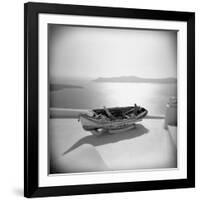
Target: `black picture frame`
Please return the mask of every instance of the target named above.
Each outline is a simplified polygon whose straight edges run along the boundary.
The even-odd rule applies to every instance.
[[[72,5],[37,3],[28,2],[24,6],[24,193],[25,197],[41,197],[48,196],[71,195],[102,193],[135,191],[152,190],[195,187],[195,13],[191,12],[164,11],[156,10],[133,9],[127,8],[100,7],[90,6]],[[159,20],[180,21],[187,22],[187,104],[187,174],[187,179],[163,180],[136,182],[129,182],[82,185],[47,187],[39,187],[38,180],[38,175],[39,171],[38,166],[38,137],[39,133],[38,128],[38,115],[39,111],[38,98],[39,97],[38,90],[39,81],[38,76],[38,14],[43,13],[70,15],[93,16],[114,17],[127,18],[148,19]]]

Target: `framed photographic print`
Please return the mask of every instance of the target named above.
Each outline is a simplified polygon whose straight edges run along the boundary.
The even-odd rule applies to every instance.
[[[194,187],[195,183],[195,14],[191,12],[166,11],[73,5],[34,3],[25,3],[24,45],[25,85],[24,106],[25,121],[24,150],[24,193],[26,197],[33,197],[118,192],[165,189]]]

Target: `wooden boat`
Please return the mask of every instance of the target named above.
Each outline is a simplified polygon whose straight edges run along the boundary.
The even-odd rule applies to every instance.
[[[92,133],[96,135],[100,135],[105,132],[110,133],[116,133],[126,131],[135,127],[135,123],[140,121],[146,116],[148,112],[145,108],[141,107],[140,107],[135,104],[134,106],[122,107],[107,108],[105,107],[102,109],[95,109],[90,111],[86,114],[87,113],[80,114],[79,119],[81,122],[83,129],[87,131],[91,131]]]

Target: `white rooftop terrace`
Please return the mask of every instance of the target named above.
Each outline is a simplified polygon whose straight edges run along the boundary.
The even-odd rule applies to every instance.
[[[138,123],[136,128],[122,133],[97,136],[92,135],[91,132],[83,130],[81,124],[77,119],[77,113],[84,110],[79,110],[75,112],[72,110],[63,110],[51,112],[51,117],[49,121],[49,143],[51,170],[52,173],[93,172],[96,171],[129,170],[157,169],[170,168],[176,168],[177,166],[176,127],[171,126],[168,130],[164,129],[164,121],[161,117],[144,119],[142,122]]]

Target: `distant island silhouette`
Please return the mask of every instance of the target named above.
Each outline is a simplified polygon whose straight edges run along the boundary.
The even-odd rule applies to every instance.
[[[76,85],[64,84],[50,84],[50,91],[55,91],[67,88],[72,88],[81,89],[84,87]]]
[[[164,78],[143,78],[135,76],[122,76],[118,77],[108,77],[106,78],[100,77],[92,81],[99,82],[111,82],[116,83],[114,82],[118,83],[116,82],[123,83],[132,83],[130,82],[137,83],[161,83],[165,84],[170,83],[177,83],[177,79],[172,77]]]

